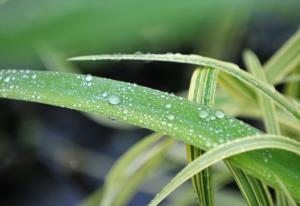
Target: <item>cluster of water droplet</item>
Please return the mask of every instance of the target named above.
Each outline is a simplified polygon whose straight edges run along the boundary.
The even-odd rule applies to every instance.
[[[271,161],[272,157],[272,153],[270,152],[271,151],[267,149],[267,150],[262,151],[262,155],[263,159],[266,163],[269,162],[270,159]]]
[[[33,84],[37,83],[35,81],[37,77],[37,75],[32,73],[30,70],[1,70],[0,73],[0,81],[1,85],[0,90],[2,98],[3,97],[7,97],[9,93],[9,91],[18,90],[22,90],[22,87],[20,83],[18,78],[22,78],[24,80],[30,80]],[[41,96],[39,95],[35,92],[29,96],[28,95],[25,91],[23,94],[25,96],[20,99],[25,99],[29,98],[36,99],[37,101],[41,99]],[[38,85],[34,85],[37,87],[38,87]]]

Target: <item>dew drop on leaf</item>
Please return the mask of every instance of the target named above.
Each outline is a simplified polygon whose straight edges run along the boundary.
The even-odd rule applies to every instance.
[[[170,109],[171,108],[171,104],[167,104],[166,103],[165,108]]]
[[[171,114],[166,117],[170,120],[174,120],[175,118],[175,116]]]
[[[225,115],[224,114],[222,111],[218,110],[218,112],[217,110],[215,114],[216,116],[216,117],[221,119],[224,118]]]
[[[117,105],[121,103],[121,101],[120,97],[114,94],[112,94],[112,95],[108,97],[108,102],[113,105]]]
[[[210,141],[206,141],[208,142],[205,142],[205,144],[207,147],[211,147],[212,145]]]
[[[208,112],[204,110],[201,110],[199,113],[199,117],[202,118],[206,118],[208,116]]]
[[[103,92],[102,95],[102,97],[107,97],[108,96],[107,92]]]
[[[123,112],[123,114],[128,114],[129,111],[126,109],[124,109]]]
[[[89,73],[86,77],[86,81],[91,81],[92,79],[92,77]]]
[[[10,81],[10,77],[6,77],[4,80],[4,82],[9,82]]]

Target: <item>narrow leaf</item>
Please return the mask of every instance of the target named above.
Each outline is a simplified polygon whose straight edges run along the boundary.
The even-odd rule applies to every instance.
[[[200,69],[196,69],[193,74],[189,91],[188,99],[196,103],[196,104],[200,104],[206,106],[212,106],[214,103],[217,79],[216,77],[217,75],[216,70],[211,68],[204,68]],[[207,168],[200,173],[194,176],[192,179],[193,186],[197,194],[200,204],[206,206],[210,206],[214,205],[214,194],[212,174],[212,168]],[[189,163],[204,153],[204,151],[195,147],[191,145],[187,145],[187,154]]]

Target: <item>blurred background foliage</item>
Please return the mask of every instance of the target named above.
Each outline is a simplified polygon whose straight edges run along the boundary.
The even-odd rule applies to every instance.
[[[299,28],[300,18],[300,4],[298,0],[273,1],[269,0],[265,1],[256,0],[242,1],[233,0],[207,1],[192,0],[188,1],[160,0],[147,1],[129,0],[124,1],[110,0],[25,0],[0,0],[0,69],[43,69],[86,73],[131,82],[174,93],[183,92],[188,88],[192,67],[177,64],[126,62],[119,63],[87,62],[74,63],[65,61],[66,57],[91,54],[149,52],[158,53],[174,52],[199,54],[237,63],[242,66],[241,55],[245,47],[254,50],[263,63]],[[93,116],[50,106],[6,100],[0,101],[0,205],[75,205],[101,186],[106,174],[117,158],[121,156],[126,150],[151,131],[139,129]],[[164,163],[144,184],[128,205],[145,205],[161,188],[185,163],[185,154],[182,145],[176,145],[166,156]],[[219,189],[217,203],[223,206],[225,201],[238,205],[243,204],[240,196],[226,171],[222,165],[217,165],[216,174],[223,172],[218,181]],[[164,204],[173,205],[195,205],[194,195],[188,182]],[[217,98],[226,100],[227,96],[219,92]],[[259,122],[247,120],[260,128]]]

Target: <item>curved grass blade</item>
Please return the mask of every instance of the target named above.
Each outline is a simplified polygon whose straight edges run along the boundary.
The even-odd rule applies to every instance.
[[[196,55],[170,54],[135,54],[131,55],[127,54],[116,54],[114,55],[95,55],[76,57],[70,58],[69,60],[123,60],[133,60],[156,61],[174,62],[181,63],[192,64],[202,66],[206,66],[218,69],[227,73],[239,79],[255,89],[261,92],[261,94],[265,95],[276,102],[280,106],[284,109],[288,111],[293,115],[300,121],[300,110],[294,107],[283,95],[278,92],[270,85],[262,82],[258,80],[252,75],[242,70],[236,65],[234,64]]]
[[[155,133],[146,137],[135,145],[122,156],[113,166],[108,174],[104,187],[103,197],[100,205],[104,206],[109,205],[119,206],[126,205],[131,196],[132,196],[140,184],[144,181],[146,176],[155,168],[156,168],[162,159],[162,156],[166,153],[168,148],[171,146],[172,140],[170,139],[163,139],[164,136]]]
[[[233,118],[208,107],[195,104],[180,97],[137,85],[103,78],[99,78],[88,75],[79,75],[54,72],[48,72],[5,70],[0,70],[0,97],[19,100],[43,103],[93,113],[120,120],[164,134],[204,150],[208,150],[222,143],[235,139],[260,133],[258,130]],[[295,199],[300,203],[300,189],[298,184],[300,167],[299,163],[299,157],[288,152],[274,150],[270,152],[271,157],[265,157],[262,151],[258,151],[240,155],[234,158],[230,159],[230,163],[240,168],[245,169],[248,173],[265,181],[270,185],[274,187],[278,187],[274,175],[278,176],[283,182],[292,194]],[[205,111],[205,117],[199,115],[199,111]]]
[[[207,67],[209,68],[196,69],[193,74],[189,91],[188,99],[196,103],[196,104],[200,104],[206,106],[212,106],[214,103],[216,87],[217,79],[217,72],[215,69]],[[211,168],[207,168],[200,173],[196,175],[192,178],[192,183],[198,197],[200,204],[206,206],[210,206],[214,205],[214,196],[213,181],[212,170]],[[204,151],[191,145],[187,145],[186,148],[188,161],[191,162],[202,154],[204,153]]]
[[[156,206],[173,191],[183,183],[197,173],[221,160],[223,160],[236,155],[254,150],[269,148],[275,148],[284,150],[300,155],[300,143],[284,137],[275,135],[258,135],[256,136],[246,137],[242,139],[234,140],[232,142],[226,143],[215,148],[209,151],[198,158],[188,165],[175,176],[163,189],[150,203],[149,206]]]

